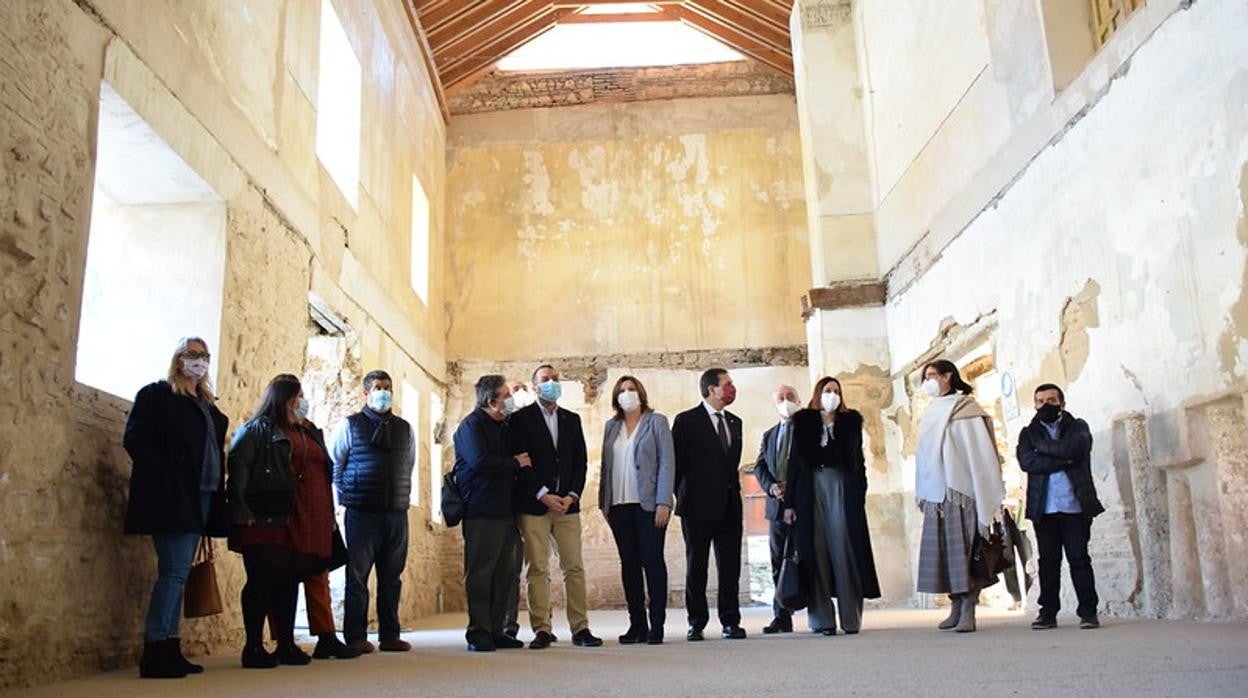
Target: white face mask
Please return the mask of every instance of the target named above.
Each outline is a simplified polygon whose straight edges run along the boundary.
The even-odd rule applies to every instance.
[[[922,383],[922,388],[927,395],[934,398],[940,396],[940,389],[939,382],[934,378],[928,378]]]
[[[535,402],[534,395],[527,390],[528,389],[520,388],[512,392],[513,401],[516,409],[521,409]]]
[[[832,392],[833,393],[826,392],[821,394],[821,406],[824,412],[835,412],[841,403],[841,398],[839,394]]]
[[[775,404],[777,410],[782,419],[789,419],[802,408],[795,402],[786,399]]]
[[[308,401],[304,397],[300,397],[294,409],[294,414],[297,419],[301,421],[307,418],[310,408]]]
[[[203,378],[207,373],[209,369],[209,364],[208,360],[202,359],[181,359],[181,371],[187,377],[197,381]]]
[[[368,406],[378,413],[384,413],[389,412],[392,407],[393,401],[392,391],[378,389],[369,393],[367,401]]]
[[[514,395],[509,395],[504,401],[502,412],[504,416],[512,415],[518,408]]]
[[[639,409],[641,404],[640,396],[636,391],[626,390],[619,393],[617,397],[617,401],[621,409],[625,412],[630,413]]]

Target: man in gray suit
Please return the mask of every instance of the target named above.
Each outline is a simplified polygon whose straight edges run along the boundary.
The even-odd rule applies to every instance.
[[[802,408],[795,387],[781,384],[773,394],[773,400],[780,417],[780,422],[764,433],[754,471],[760,486],[767,494],[765,515],[770,524],[770,549],[773,583],[778,582],[789,526],[784,520],[782,503],[785,497],[788,474],[789,457],[792,451],[792,429],[791,418]],[[763,629],[764,634],[771,634],[792,632],[791,610],[783,608],[776,599],[773,601],[774,615],[772,622]]]

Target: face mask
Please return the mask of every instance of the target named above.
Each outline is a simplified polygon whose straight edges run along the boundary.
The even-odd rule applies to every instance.
[[[300,397],[294,410],[294,414],[298,421],[302,421],[306,419],[310,409],[308,401],[304,397]]]
[[[788,399],[776,403],[777,410],[782,419],[790,419],[794,414],[800,410],[800,406],[794,402]]]
[[[625,412],[633,412],[639,409],[641,404],[640,397],[636,391],[627,390],[619,393],[617,397],[617,401],[621,409]]]
[[[922,389],[929,396],[934,398],[940,396],[940,389],[938,381],[934,378],[929,378],[923,382]]]
[[[387,390],[375,390],[370,392],[367,401],[370,408],[377,412],[384,413],[390,411],[393,399],[391,391]]]
[[[1057,422],[1061,415],[1062,409],[1059,405],[1046,403],[1037,410],[1037,415],[1042,422],[1051,423]]]
[[[515,412],[517,408],[514,397],[509,395],[505,400],[502,411],[505,416],[509,415]]]
[[[736,393],[736,389],[734,385],[730,384],[722,387],[721,398],[725,406],[730,405],[735,401]]]
[[[561,396],[561,384],[556,380],[549,380],[538,385],[538,394],[541,399],[550,402],[556,402]]]
[[[841,403],[841,398],[839,394],[826,392],[821,394],[821,406],[824,412],[835,412]]]
[[[516,409],[526,407],[536,401],[532,394],[526,389],[518,389],[512,392],[513,399]]]
[[[197,381],[203,378],[207,373],[209,368],[209,364],[208,360],[202,359],[181,359],[181,370],[184,375]]]

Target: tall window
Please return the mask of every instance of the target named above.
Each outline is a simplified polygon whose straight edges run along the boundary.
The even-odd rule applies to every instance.
[[[428,197],[418,177],[413,175],[412,179],[411,230],[410,240],[411,256],[410,284],[423,303],[428,306],[430,266],[430,213]]]
[[[441,500],[441,492],[443,448],[438,439],[438,432],[439,426],[443,419],[443,401],[437,393],[431,391],[430,398],[430,412],[429,416],[430,430],[429,449],[430,455],[429,476],[430,488],[430,504],[431,520],[436,523],[442,523]]]
[[[360,164],[361,106],[362,73],[359,61],[352,49],[348,37],[330,0],[321,0],[320,41],[316,136],[316,153],[330,175],[352,207],[357,207]]]
[[[1111,35],[1138,9],[1144,5],[1145,0],[1090,0],[1092,4],[1092,26],[1095,46],[1098,48],[1106,43]]]
[[[214,354],[218,351],[225,262],[226,205],[224,201],[107,82],[101,84],[95,179],[76,351],[75,378],[80,382],[128,399],[147,383],[164,378],[177,341],[184,336],[201,336]],[[211,363],[210,376],[215,379],[217,363]]]
[[[416,457],[416,461],[413,466],[411,487],[409,501],[410,506],[419,506],[420,502],[419,491],[420,454],[420,436],[421,432],[419,416],[420,394],[411,384],[404,380],[402,384],[401,402],[402,416],[409,424],[412,432]]]

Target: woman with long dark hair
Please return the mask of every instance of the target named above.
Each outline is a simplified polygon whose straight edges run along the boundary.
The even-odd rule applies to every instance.
[[[672,510],[675,474],[673,442],[667,418],[650,407],[644,386],[634,376],[621,376],[612,389],[611,402],[615,415],[605,423],[599,491],[599,504],[611,528],[620,557],[622,582],[628,607],[630,624],[628,631],[619,637],[620,644],[661,644],[664,636],[668,577],[664,554],[665,534]],[[647,590],[649,595],[649,614],[646,607]]]
[[[976,631],[975,610],[980,589],[993,583],[994,579],[976,578],[971,565],[973,543],[977,531],[985,534],[1001,507],[1005,492],[991,419],[971,396],[972,388],[962,378],[956,366],[948,360],[935,360],[924,366],[923,391],[933,399],[922,416],[916,459],[916,496],[924,517],[920,551],[917,589],[921,592],[950,595],[951,613],[937,627],[962,632]]]
[[[299,580],[324,567],[332,554],[333,511],[330,462],[321,430],[307,420],[308,405],[297,377],[281,373],[270,382],[252,418],[236,432],[229,456],[229,498],[236,529],[230,540],[230,548],[241,553],[248,578],[240,594],[247,640],[240,659],[246,668],[269,668],[280,664],[305,665],[311,658],[294,643],[294,625]],[[274,621],[277,650],[272,655],[265,650],[263,639],[264,620],[271,609]]]
[[[229,420],[215,405],[216,400],[208,374],[210,355],[205,341],[194,337],[182,339],[173,352],[165,379],[148,385],[137,393],[126,424],[123,443],[133,462],[125,524],[125,533],[151,535],[157,558],[158,575],[150,597],[146,620],[144,647],[139,669],[143,678],[179,678],[204,671],[202,666],[190,663],[181,653],[179,633],[183,592],[196,547],[202,535],[225,536],[228,526],[224,493],[224,442]]]
[[[786,501],[794,507],[784,514],[797,531],[799,546],[807,552],[803,559],[812,563],[807,568],[811,590],[808,614],[812,630],[830,636],[836,634],[838,615],[841,628],[846,634],[857,634],[860,629],[865,598],[878,598],[880,594],[865,510],[867,479],[863,449],[863,417],[845,404],[839,380],[829,376],[818,380],[808,407],[794,416],[794,445],[799,457],[790,466],[790,494]]]

